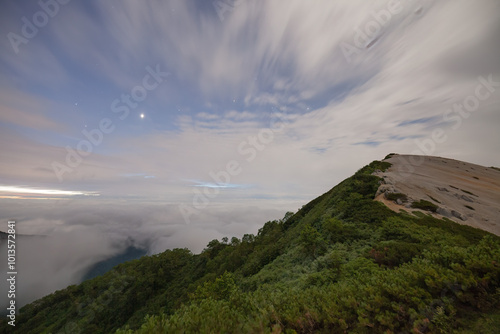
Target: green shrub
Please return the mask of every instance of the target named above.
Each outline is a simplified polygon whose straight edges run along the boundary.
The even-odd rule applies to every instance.
[[[429,195],[427,195],[430,199],[437,203],[442,203],[440,201]]]
[[[392,240],[388,241],[382,242],[375,246],[368,252],[367,257],[373,258],[377,264],[389,267],[395,267],[407,262],[411,261],[414,257],[420,254],[423,248],[422,246],[416,243],[412,243]]]
[[[400,199],[404,202],[406,202],[408,199],[407,195],[402,193],[386,193],[385,196],[385,198],[392,201],[396,201],[399,199]]]
[[[320,255],[324,252],[326,246],[325,241],[322,236],[314,227],[310,226],[305,226],[300,235],[300,241],[303,248],[306,254],[314,257]]]
[[[383,160],[386,160],[390,158],[395,155],[398,155],[395,153],[391,153],[387,155]]]
[[[427,211],[436,212],[439,207],[436,205],[426,200],[425,200],[421,199],[423,200],[413,202],[411,205],[412,209],[413,208],[419,209]]]

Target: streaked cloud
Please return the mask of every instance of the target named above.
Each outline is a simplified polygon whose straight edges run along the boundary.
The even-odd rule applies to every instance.
[[[56,199],[73,196],[99,196],[99,193],[95,192],[75,191],[62,190],[54,189],[47,189],[31,188],[23,186],[10,186],[0,185],[0,196],[3,198],[31,199],[50,199],[52,195]]]
[[[187,180],[195,184],[191,186],[197,187],[216,188],[226,189],[237,188],[248,188],[249,186],[250,185],[245,185],[226,183],[220,182],[218,183],[201,181],[197,180]]]

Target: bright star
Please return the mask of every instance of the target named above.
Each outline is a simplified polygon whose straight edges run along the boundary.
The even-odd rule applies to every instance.
[[[145,116],[142,112],[140,115],[140,116],[142,120]]]

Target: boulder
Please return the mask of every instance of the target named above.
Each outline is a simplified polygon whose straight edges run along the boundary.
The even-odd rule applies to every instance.
[[[453,217],[452,216],[451,212],[447,209],[441,207],[438,207],[437,211],[436,209],[436,213],[445,217],[449,218]]]
[[[469,197],[465,195],[462,195],[461,198],[462,199],[468,202],[472,202],[470,203],[474,202],[473,199],[472,199]]]
[[[467,219],[467,217],[458,212],[454,210],[451,210],[451,215],[456,218],[463,220],[461,221],[466,221]]]

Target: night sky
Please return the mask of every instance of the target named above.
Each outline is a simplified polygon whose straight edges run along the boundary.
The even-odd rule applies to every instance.
[[[0,5],[0,141],[0,230],[5,231],[7,219],[17,219],[18,233],[44,235],[53,238],[25,255],[26,261],[35,261],[35,252],[52,255],[52,270],[61,270],[59,286],[76,280],[83,268],[134,243],[156,253],[172,247],[188,247],[199,253],[210,239],[255,233],[268,220],[282,218],[286,211],[294,211],[373,160],[382,159],[390,152],[443,156],[489,166],[500,166],[498,149],[500,142],[500,1],[407,1],[284,1],[242,0],[97,1],[59,0],[25,1],[3,0]]]

